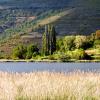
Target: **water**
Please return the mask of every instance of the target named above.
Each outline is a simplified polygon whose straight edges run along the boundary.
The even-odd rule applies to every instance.
[[[86,72],[89,71],[96,71],[100,72],[100,63],[36,63],[28,62],[30,63],[22,62],[15,62],[17,63],[13,62],[5,62],[7,63],[3,62],[5,63],[0,63],[0,71],[9,72],[20,72],[18,73],[24,72],[28,72],[26,73],[37,71],[42,71],[57,72],[71,72],[79,70],[82,71]]]

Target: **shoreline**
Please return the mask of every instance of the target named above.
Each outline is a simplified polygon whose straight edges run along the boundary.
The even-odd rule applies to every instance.
[[[70,60],[66,61],[56,60],[47,60],[49,59],[45,60],[36,60],[32,59],[28,60],[20,59],[20,60],[6,59],[0,59],[0,63],[5,62],[37,62],[41,63],[39,62],[52,63],[100,63],[100,60]]]

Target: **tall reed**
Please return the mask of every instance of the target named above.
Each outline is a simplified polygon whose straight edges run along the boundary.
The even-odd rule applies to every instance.
[[[0,72],[0,100],[100,100],[100,73],[96,73],[88,72],[90,73],[78,72],[70,73],[66,74],[62,73],[39,72],[27,73],[14,73]]]

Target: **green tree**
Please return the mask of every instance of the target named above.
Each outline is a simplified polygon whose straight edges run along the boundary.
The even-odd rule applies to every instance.
[[[55,30],[55,27],[53,26],[51,26],[51,32],[50,30],[51,34],[50,32],[51,36],[51,54],[53,54],[56,50],[56,34],[57,34]]]
[[[13,49],[13,52],[12,57],[15,59],[25,59],[26,58],[26,54],[27,50],[26,46],[22,45],[19,45]]]
[[[95,38],[98,39],[100,39],[100,30],[97,30],[95,34],[96,34]]]
[[[26,57],[27,59],[31,59],[33,57],[31,56],[38,55],[39,54],[39,50],[36,45],[32,44],[27,47],[27,52]]]
[[[61,37],[57,39],[56,47],[57,51],[59,51],[64,52],[65,50],[64,44],[63,41],[64,38],[62,37],[61,39]]]
[[[48,51],[47,53],[48,49],[47,51],[47,26],[45,26],[45,32],[43,33],[42,40],[42,55],[47,55]]]
[[[46,24],[45,29],[45,31],[42,38],[42,53],[43,55],[47,55],[51,54],[49,55],[53,54],[54,51],[55,53],[56,49],[56,32],[54,26],[52,26],[48,25],[48,27]]]
[[[65,52],[67,50],[71,50],[75,49],[75,45],[74,40],[75,40],[75,36],[68,36],[64,37],[63,41],[64,47]]]
[[[85,50],[81,49],[77,49],[73,51],[68,51],[66,54],[72,59],[81,60],[86,59],[90,59],[92,58],[88,55],[87,54],[86,52],[85,54]]]
[[[76,36],[75,41],[74,41],[76,49],[82,48],[83,50],[87,41],[87,37],[85,36],[78,35],[80,36]]]

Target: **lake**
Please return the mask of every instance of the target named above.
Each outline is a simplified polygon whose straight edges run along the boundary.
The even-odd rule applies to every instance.
[[[31,62],[26,63],[28,62],[3,62],[1,63],[0,64],[0,71],[9,72],[17,72],[21,73],[22,72],[28,72],[26,73],[37,71],[42,71],[57,72],[71,72],[79,70],[82,71],[86,72],[89,71],[95,71],[100,72],[100,63],[46,63],[42,62],[38,63],[37,61],[37,63]]]

